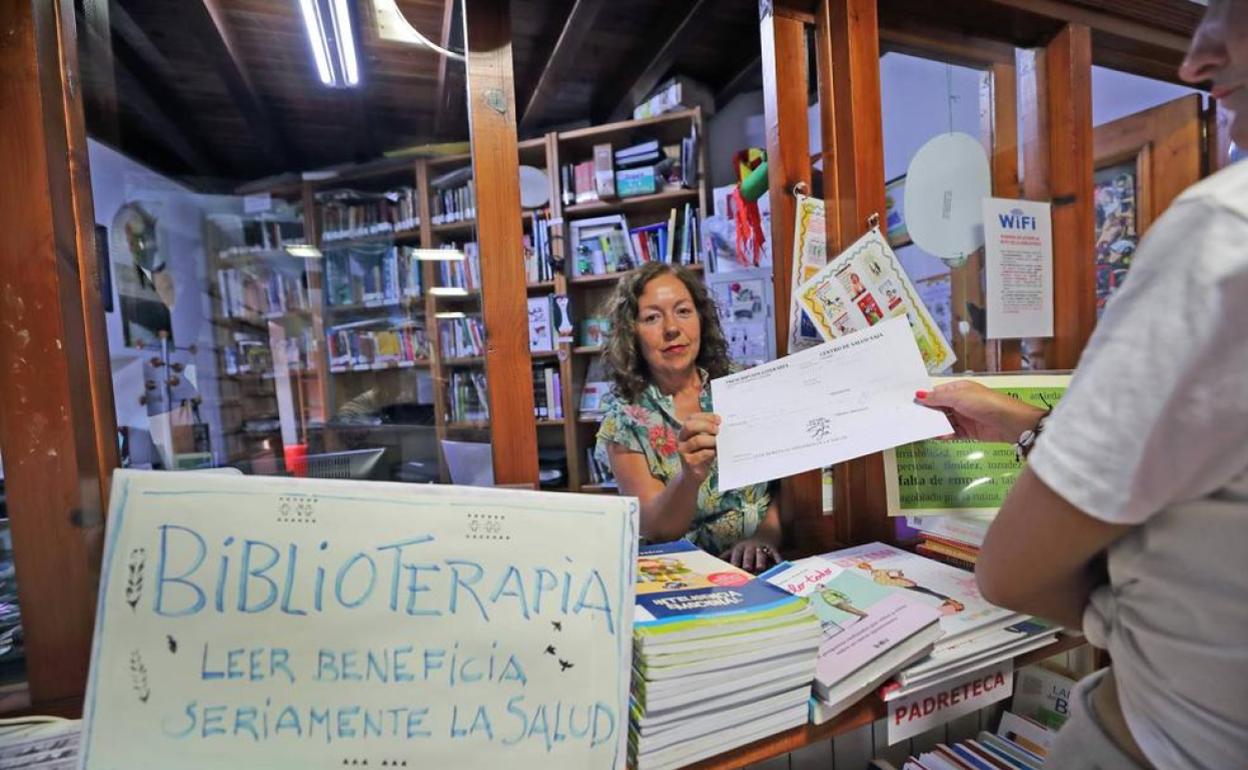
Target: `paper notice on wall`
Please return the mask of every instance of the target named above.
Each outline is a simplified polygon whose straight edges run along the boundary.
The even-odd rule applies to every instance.
[[[992,198],[985,198],[983,204],[985,235],[985,255],[987,322],[986,335],[989,340],[1053,336],[1053,273],[1051,205],[1045,202]]]
[[[83,770],[189,770],[193,768],[453,767],[480,770],[567,767],[624,768],[637,532],[637,500],[462,487],[118,470],[113,481],[82,741]]]
[[[888,702],[888,741],[891,745],[1010,697],[1013,691],[1013,660],[1007,660],[957,678],[936,684],[907,696]]]
[[[821,199],[798,195],[796,207],[788,352],[793,352],[818,345],[824,341],[811,319],[806,316],[798,302],[798,288],[816,274],[827,262],[825,204]]]
[[[795,291],[794,298],[823,339],[829,341],[857,332],[893,318],[906,318],[928,372],[934,374],[947,370],[956,360],[955,353],[879,229],[873,229],[817,271]]]

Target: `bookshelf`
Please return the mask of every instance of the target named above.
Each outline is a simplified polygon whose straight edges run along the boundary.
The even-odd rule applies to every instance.
[[[342,294],[340,278],[342,264],[355,281],[366,272],[341,261],[341,254],[387,253],[389,249],[433,250],[475,242],[476,220],[471,191],[471,155],[462,154],[429,158],[388,158],[349,167],[269,191],[275,199],[284,195],[304,223],[305,240],[321,251],[322,258],[302,260],[309,304],[279,318],[231,318],[218,306],[213,315],[222,342],[238,328],[267,332],[275,325],[304,331],[317,343],[297,379],[306,394],[297,397],[298,441],[310,443],[309,452],[359,448],[359,436],[382,436],[399,461],[406,450],[403,431],[424,429],[427,457],[436,456],[437,480],[450,481],[441,440],[489,440],[483,329],[475,350],[447,349],[439,329],[481,315],[480,282],[445,285],[444,261],[422,256],[418,266],[402,263],[420,290],[385,297]],[[623,215],[631,228],[667,222],[672,211],[691,206],[700,216],[710,208],[704,141],[699,143],[697,184],[690,188],[665,188],[650,194],[565,205],[561,166],[592,159],[594,145],[609,143],[618,149],[643,140],[657,140],[662,148],[677,145],[693,131],[704,138],[701,112],[689,109],[643,120],[545,134],[518,143],[520,164],[545,169],[550,201],[542,210],[520,212],[523,231],[535,242],[539,218],[549,229],[549,255],[568,266],[567,237],[570,222],[608,215]],[[571,300],[574,340],[531,354],[534,370],[552,369],[558,374],[558,412],[552,404],[544,416],[534,415],[540,458],[562,467],[563,481],[542,488],[612,494],[612,485],[590,484],[585,453],[593,444],[598,420],[579,416],[581,391],[589,364],[602,353],[602,346],[580,346],[580,323],[594,315],[625,272],[570,277],[557,270],[553,276],[524,286],[527,298],[566,294]],[[347,361],[334,341],[353,329],[373,337],[422,329],[426,354]],[[382,404],[410,406],[404,419],[378,424],[338,420],[343,407],[371,392]],[[261,243],[250,253],[244,247],[225,253],[211,265],[214,273],[263,260],[284,264],[292,258],[284,251]],[[277,403],[272,379],[255,378],[247,387],[262,393],[250,395],[257,418]],[[479,394],[468,411],[457,399],[472,389]],[[241,438],[261,433],[241,431],[241,419],[229,428]],[[262,435],[271,444],[276,431]]]

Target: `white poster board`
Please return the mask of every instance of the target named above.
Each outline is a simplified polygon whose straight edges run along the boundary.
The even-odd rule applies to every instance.
[[[985,237],[985,261],[987,300],[986,336],[990,339],[1005,339],[1053,336],[1053,273],[1051,205],[1045,202],[992,198],[985,198],[983,202]]]
[[[624,767],[637,532],[636,499],[384,483],[119,471],[114,478],[79,767],[86,770],[170,770],[220,768],[454,767],[483,769]]]

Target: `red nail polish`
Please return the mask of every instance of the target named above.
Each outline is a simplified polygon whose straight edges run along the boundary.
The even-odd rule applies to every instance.
[[[920,400],[926,399],[930,392],[922,390],[915,391],[915,397]]]

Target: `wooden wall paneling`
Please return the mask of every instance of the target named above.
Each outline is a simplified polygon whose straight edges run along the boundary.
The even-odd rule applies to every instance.
[[[477,194],[478,238],[481,257],[483,318],[487,329],[486,368],[496,484],[538,481],[537,443],[529,350],[519,186],[517,126],[512,60],[509,0],[467,0],[465,7],[465,30],[470,134]]]
[[[835,136],[830,138],[824,128],[824,158],[825,192],[830,213],[828,217],[828,253],[833,256],[864,234],[873,213],[883,218],[885,211],[883,140],[879,61],[879,28],[875,0],[820,0],[817,13],[817,35],[831,55],[828,65],[820,64],[822,126],[831,126]],[[837,470],[835,512],[836,539],[843,543],[892,539],[892,522],[887,518],[882,455],[878,454],[849,462]],[[831,83],[831,98],[827,97],[824,81]]]
[[[0,28],[5,29],[5,43],[0,46],[0,110],[7,118],[0,136],[0,165],[7,170],[0,184],[0,277],[0,443],[5,448],[6,488],[27,651],[28,690],[36,708],[72,712],[79,708],[88,670],[109,475],[118,462],[110,373],[94,240],[94,223],[72,1],[8,4],[0,8]]]
[[[808,93],[806,26],[804,21],[785,14],[782,8],[773,10],[769,3],[760,6],[761,58],[764,88],[764,112],[768,160],[777,352],[780,357],[788,353],[788,346],[796,201],[792,191],[799,182],[810,188],[811,166],[809,160]],[[822,489],[820,472],[812,471],[782,480],[780,487],[782,519],[789,544],[802,554],[821,552],[830,535],[822,518]]]
[[[1057,369],[1074,369],[1096,321],[1094,286],[1095,275],[1092,257],[1095,241],[1092,193],[1093,181],[1093,145],[1091,107],[1091,37],[1088,27],[1068,23],[1045,48],[1045,92],[1048,116],[1049,196],[1052,202],[1054,267],[1054,336],[1045,346],[1046,367]]]
[[[995,197],[1020,198],[1022,194],[1019,165],[1018,98],[1017,70],[1013,53],[1009,61],[992,63],[981,82],[981,114],[982,134],[988,138],[993,193]],[[1018,340],[986,340],[984,364],[987,371],[1017,370],[1021,366]]]
[[[1047,79],[1045,58],[1042,49],[1019,49],[1016,62],[1020,135],[1019,140],[1024,148],[1020,182],[1022,198],[1030,200],[1046,200],[1050,199],[1048,125],[1049,117],[1045,92]],[[1037,339],[1006,340],[1002,344],[1001,371],[1014,371],[1030,368],[1044,369],[1043,352],[1043,340]]]

